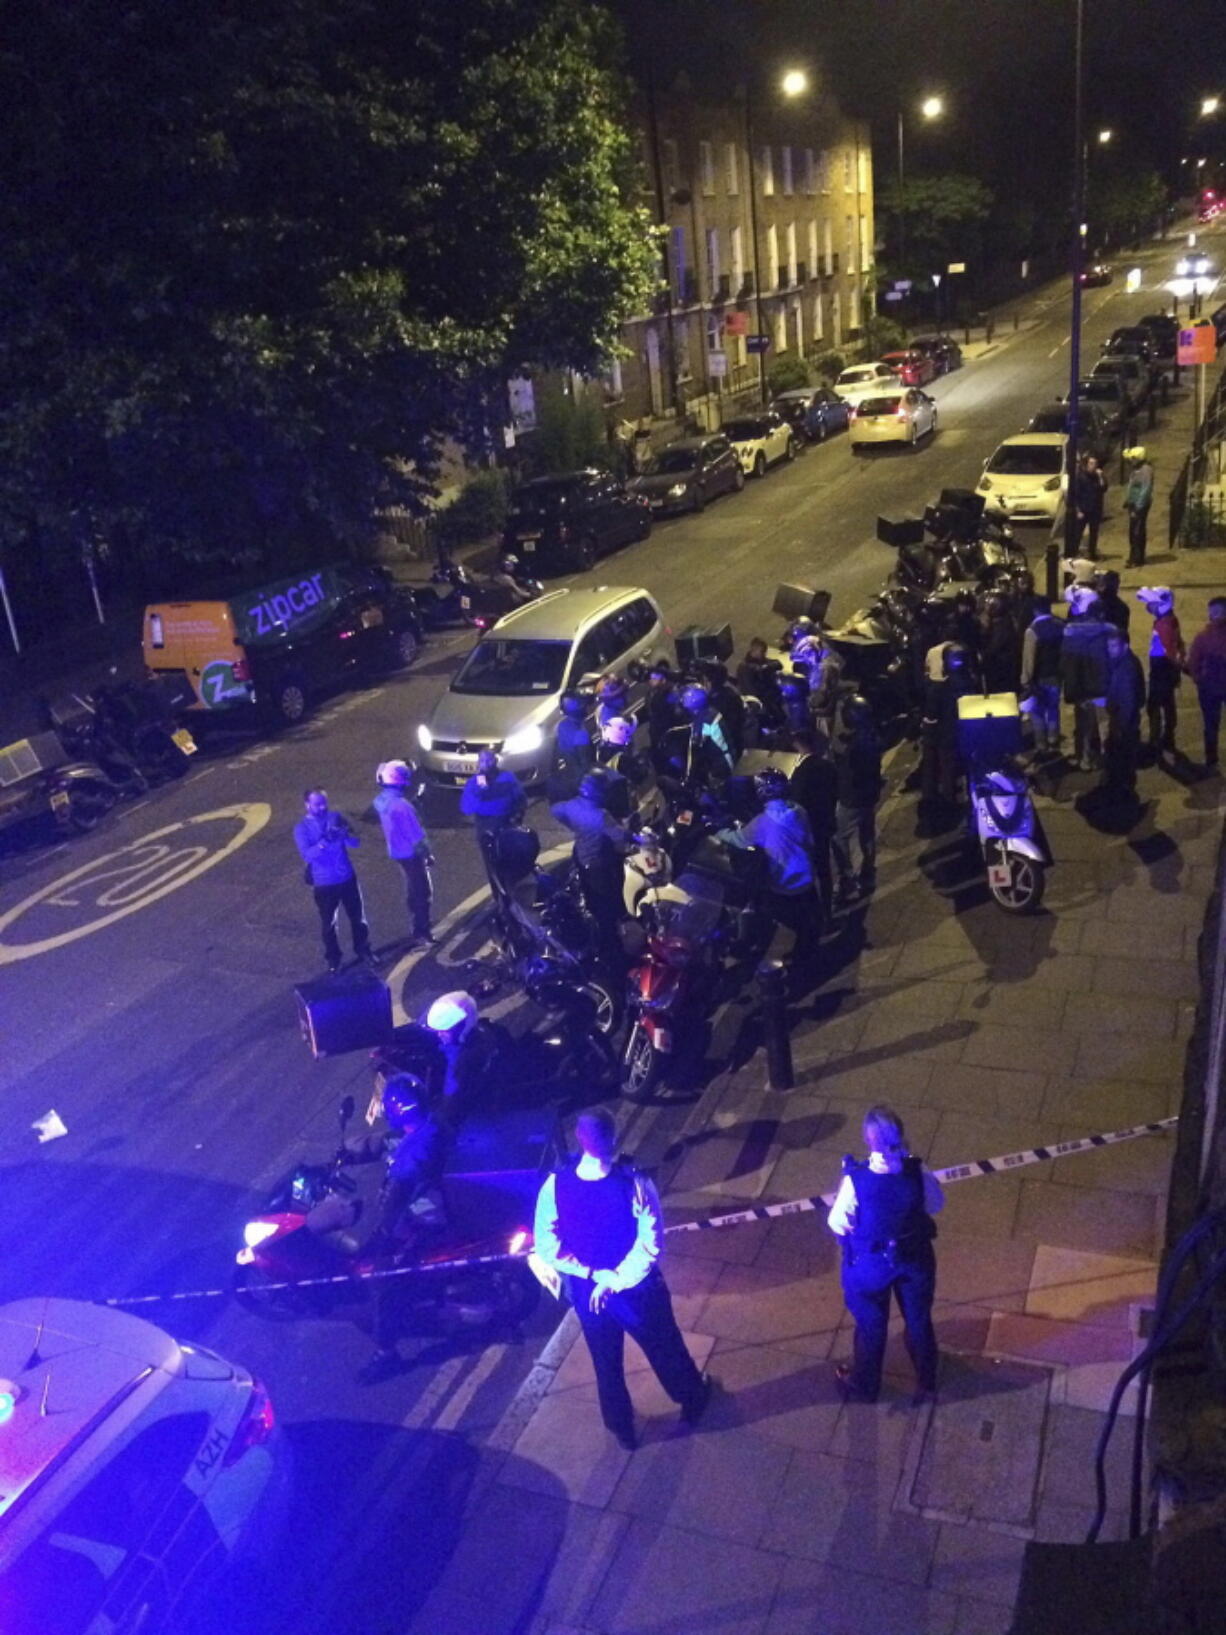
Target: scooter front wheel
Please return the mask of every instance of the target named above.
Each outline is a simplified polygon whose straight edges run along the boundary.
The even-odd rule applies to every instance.
[[[656,1048],[650,1036],[639,1021],[632,1028],[623,1056],[622,1073],[622,1088],[625,1098],[634,1101],[649,1100],[658,1086],[663,1073],[664,1057]]]
[[[1042,900],[1045,886],[1045,870],[1042,863],[1029,857],[1014,853],[989,868],[988,882],[991,895],[999,906],[1008,912],[1018,914],[1031,913],[1037,910]],[[1003,877],[1006,870],[1008,875],[1007,883]]]

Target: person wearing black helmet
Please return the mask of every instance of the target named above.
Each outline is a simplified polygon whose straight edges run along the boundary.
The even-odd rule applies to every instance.
[[[576,794],[580,779],[596,765],[596,749],[589,723],[594,707],[594,700],[590,694],[571,688],[562,695],[560,702],[561,716],[555,732],[555,769],[549,785],[551,798],[558,801]]]
[[[575,797],[551,805],[552,816],[574,835],[574,858],[588,904],[599,928],[603,953],[616,966],[625,963],[619,929],[623,914],[623,859],[634,843],[626,827],[615,821],[608,808],[610,795],[616,790],[616,775],[604,768],[596,768],[582,777]]]
[[[675,678],[667,662],[659,661],[652,664],[647,674],[646,693],[643,703],[643,717],[646,723],[650,750],[653,761],[659,771],[669,733],[677,724],[680,717],[680,710],[675,694]]]
[[[520,561],[513,553],[505,553],[500,559],[496,570],[492,577],[492,583],[510,596],[512,606],[521,605],[534,599],[533,592],[522,582]]]

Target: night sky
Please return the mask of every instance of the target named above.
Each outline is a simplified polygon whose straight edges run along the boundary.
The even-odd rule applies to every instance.
[[[657,65],[667,58],[714,82],[735,76],[750,55],[763,78],[798,60],[821,68],[846,111],[872,120],[879,165],[892,153],[898,108],[934,91],[946,96],[950,117],[915,135],[908,148],[909,162],[919,169],[972,171],[1004,197],[1015,192],[1037,200],[1051,198],[1051,177],[1066,163],[1071,144],[1075,0],[613,0],[630,31],[632,60],[642,61],[647,40]],[[1215,92],[1226,98],[1226,9],[1220,0],[1085,0],[1086,129],[1113,128],[1112,161],[1152,168],[1173,181],[1182,154],[1226,158],[1226,106],[1215,122],[1197,121],[1201,96]]]

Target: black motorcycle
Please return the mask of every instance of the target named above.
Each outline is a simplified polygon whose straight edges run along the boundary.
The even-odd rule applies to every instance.
[[[45,731],[0,748],[0,834],[51,819],[61,831],[84,833],[92,830],[115,805],[120,793],[100,766],[90,760],[78,758],[66,751],[54,733]]]
[[[433,570],[428,586],[414,588],[412,593],[417,610],[426,629],[463,628],[486,629],[525,599],[531,600],[544,593],[540,582],[517,574],[514,581],[527,596],[517,596],[511,588],[489,580],[479,580],[461,564],[451,563]]]

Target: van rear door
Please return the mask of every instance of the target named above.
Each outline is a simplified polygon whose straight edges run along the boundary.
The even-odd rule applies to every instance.
[[[143,650],[146,669],[151,676],[185,680],[193,696],[189,709],[198,710],[222,710],[250,702],[251,693],[245,667],[245,654],[238,641],[233,617],[227,601],[213,600],[153,604],[146,608],[143,623]]]

